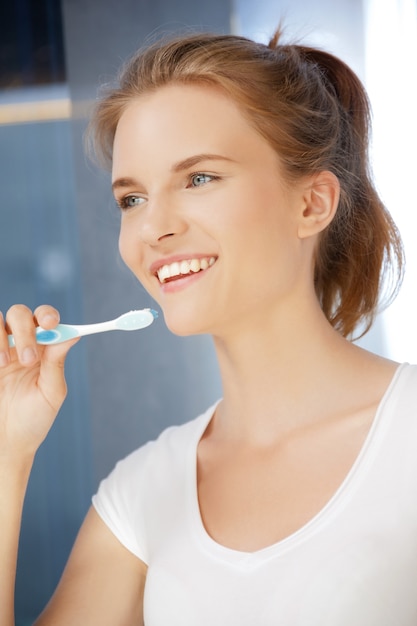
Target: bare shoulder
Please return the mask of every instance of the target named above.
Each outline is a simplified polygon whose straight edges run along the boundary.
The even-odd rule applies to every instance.
[[[146,565],[123,546],[107,527],[93,507],[88,513],[80,531],[59,585],[49,604],[36,622],[36,626],[50,626],[58,623],[62,626],[79,626],[79,624],[88,624],[92,626],[113,626],[117,623],[121,626],[130,626],[143,624],[143,593],[147,569]]]

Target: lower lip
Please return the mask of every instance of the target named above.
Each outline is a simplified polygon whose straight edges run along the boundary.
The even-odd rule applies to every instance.
[[[184,289],[193,284],[202,278],[212,268],[210,267],[194,274],[186,275],[184,277],[171,281],[164,283],[160,283],[160,289],[164,294],[175,293]]]

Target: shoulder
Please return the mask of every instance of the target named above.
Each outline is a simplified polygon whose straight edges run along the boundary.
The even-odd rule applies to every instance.
[[[167,475],[173,475],[181,466],[182,462],[190,449],[196,447],[214,412],[216,405],[213,405],[200,415],[194,419],[181,425],[168,427],[154,440],[148,442],[128,455],[117,463],[112,471],[100,484],[99,493],[106,489],[122,491],[129,490],[136,490],[142,485],[154,484],[162,474],[167,481]]]
[[[390,431],[393,437],[401,432],[409,435],[414,446],[415,437],[417,433],[417,365],[406,363],[399,365],[383,397],[379,407],[380,421],[382,421]]]
[[[182,425],[169,427],[162,432],[157,439],[149,442],[139,448],[117,463],[112,472],[100,483],[98,491],[93,497],[93,505],[100,516],[120,542],[143,561],[148,562],[150,546],[156,530],[163,521],[170,516],[183,498],[192,456],[195,452],[199,441],[215,409],[215,405],[193,420]]]
[[[154,440],[148,442],[117,463],[116,468],[124,468],[129,472],[134,468],[140,465],[143,470],[149,464],[154,464],[159,461],[164,462],[171,462],[176,458],[181,459],[184,455],[190,446],[197,446],[198,442],[207,426],[214,412],[216,404],[208,408],[205,412],[192,420],[183,424],[171,426],[162,431],[160,435]]]
[[[402,363],[397,369],[395,374],[387,391],[387,395],[398,402],[413,403],[417,402],[417,364]]]

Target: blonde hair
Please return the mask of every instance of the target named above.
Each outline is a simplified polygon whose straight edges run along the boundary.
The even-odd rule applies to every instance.
[[[109,90],[98,103],[90,124],[88,135],[98,158],[107,165],[111,164],[113,141],[119,119],[130,101],[170,83],[195,83],[216,86],[233,98],[250,122],[278,153],[289,181],[324,170],[332,171],[340,181],[341,196],[336,216],[320,238],[315,261],[315,289],[323,311],[332,325],[344,336],[351,336],[359,324],[364,334],[372,324],[384,290],[387,303],[395,296],[401,282],[403,263],[403,250],[400,236],[392,219],[376,192],[369,172],[368,143],[370,111],[367,95],[359,79],[347,65],[335,56],[315,48],[299,45],[280,44],[281,35],[278,30],[267,46],[242,37],[227,35],[196,34],[154,44],[139,52],[122,68],[117,86]],[[387,276],[391,278],[388,289]]]

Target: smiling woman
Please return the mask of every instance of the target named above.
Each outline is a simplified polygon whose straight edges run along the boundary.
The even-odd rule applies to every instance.
[[[223,398],[196,419],[168,430],[118,463],[98,489],[59,586],[37,624],[132,624],[193,626],[197,624],[327,626],[414,626],[417,615],[415,592],[417,511],[413,495],[417,487],[416,367],[383,359],[354,345],[349,339],[360,324],[370,325],[376,312],[386,269],[401,277],[402,247],[396,227],[372,185],[367,158],[368,101],[360,81],[345,64],[330,54],[306,46],[282,44],[278,32],[267,46],[237,36],[195,35],[160,43],[138,53],[122,71],[119,85],[102,97],[93,116],[89,136],[99,156],[111,166],[114,194],[121,209],[120,252],[126,264],[162,309],[169,328],[178,335],[211,334],[215,343],[223,384]],[[41,349],[34,342],[34,320],[51,331],[58,322],[57,312],[45,305],[34,312],[13,306],[0,330],[0,350],[3,354],[0,383],[2,429],[0,486],[8,505],[2,523],[3,576],[11,605],[18,518],[33,455],[48,430],[65,395],[63,364],[71,343]],[[16,352],[6,346],[7,330],[14,332]]]
[[[325,52],[302,46],[272,46],[254,45],[249,66],[245,39],[219,37],[207,47],[208,39],[197,35],[188,39],[186,44],[174,40],[161,49],[157,45],[139,53],[124,70],[120,79],[120,86],[98,105],[90,136],[95,152],[103,164],[111,165],[113,158],[114,138],[123,110],[133,100],[150,98],[155,89],[168,85],[209,85],[223,93],[279,155],[288,181],[324,168],[333,172],[340,182],[341,196],[339,210],[321,239],[315,264],[315,285],[322,307],[332,324],[346,336],[352,334],[361,320],[367,329],[372,322],[381,291],[382,275],[387,277],[391,261],[401,274],[402,261],[401,245],[395,226],[376,193],[368,174],[367,149],[369,110],[367,98],[357,77],[345,64]],[[148,136],[152,143],[161,120],[143,130],[143,138]],[[214,118],[208,108],[201,123],[208,133]],[[387,303],[395,293],[397,285],[394,268],[393,291],[387,294]],[[171,121],[168,115],[164,128],[169,132]],[[187,108],[181,108],[182,116],[187,117]]]

